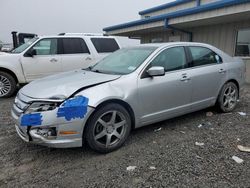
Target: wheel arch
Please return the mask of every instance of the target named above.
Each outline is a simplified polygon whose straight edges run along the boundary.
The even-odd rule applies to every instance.
[[[216,104],[218,101],[219,97],[224,85],[230,82],[234,83],[237,87],[238,91],[238,99],[239,97],[240,87],[238,81],[235,79],[230,79],[226,81],[221,87],[217,96]]]
[[[83,136],[85,133],[85,131],[89,121],[97,110],[106,105],[112,103],[118,104],[124,107],[128,112],[131,118],[132,128],[133,130],[135,127],[135,115],[133,110],[130,105],[126,102],[122,100],[118,99],[111,99],[104,101],[98,105],[97,106],[93,112],[91,113],[86,122],[86,126],[85,124],[83,131]]]
[[[5,72],[11,75],[11,77],[12,75],[15,80],[17,84],[18,83],[19,83],[18,79],[15,73],[9,69],[1,67],[0,66],[0,71]]]
[[[222,87],[226,84],[230,82],[234,83],[237,87],[238,91],[238,98],[239,100],[240,92],[240,86],[237,80],[235,79],[230,79],[226,82],[225,83]],[[222,89],[222,88],[221,87],[221,89]]]
[[[239,92],[240,88],[238,81],[235,79],[229,79],[224,85],[230,82],[233,82],[237,87]]]

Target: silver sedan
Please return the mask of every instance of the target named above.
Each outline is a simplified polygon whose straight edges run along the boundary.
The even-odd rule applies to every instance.
[[[79,70],[58,74],[35,81],[27,85],[20,90],[15,100],[12,111],[12,115],[16,123],[15,127],[19,136],[25,141],[58,148],[73,147],[81,147],[85,142],[95,151],[104,153],[112,151],[122,146],[132,129],[147,125],[216,105],[221,112],[230,112],[235,109],[239,96],[239,91],[245,79],[245,66],[241,59],[231,57],[217,48],[206,44],[196,43],[178,42],[180,43],[151,44],[122,49],[105,58],[95,65],[84,70]]]

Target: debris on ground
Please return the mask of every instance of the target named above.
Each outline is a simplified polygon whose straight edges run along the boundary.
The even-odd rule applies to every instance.
[[[213,116],[213,113],[212,112],[208,112],[207,111],[206,116],[209,117]]]
[[[183,131],[179,131],[181,132],[180,133],[185,134],[187,133]]]
[[[243,163],[244,161],[244,160],[236,156],[233,156],[232,159],[239,164]]]
[[[202,123],[198,125],[198,128],[201,128],[205,126],[209,126],[213,125],[209,122],[205,123]]]
[[[155,144],[157,144],[157,142],[155,141],[152,142]]]
[[[245,152],[250,152],[250,147],[242,146],[243,145],[238,145],[237,147],[240,151]]]
[[[204,146],[204,143],[200,142],[195,142],[195,145],[198,146]]]
[[[161,126],[160,128],[154,130],[154,132],[158,132],[162,130]]]
[[[197,155],[196,154],[196,158],[199,159],[203,159],[203,158]]]
[[[129,166],[125,169],[128,171],[134,171],[136,168],[136,166]]]
[[[149,169],[152,170],[156,170],[156,167],[152,166],[150,166]]]
[[[242,116],[246,116],[246,113],[244,112],[238,112],[238,114]]]
[[[199,123],[198,128],[200,128],[205,124],[200,124]]]

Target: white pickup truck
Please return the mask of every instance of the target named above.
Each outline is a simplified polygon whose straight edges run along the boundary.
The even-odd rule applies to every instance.
[[[99,60],[103,58],[107,55],[121,48],[120,46],[114,37],[95,34],[68,33],[64,33],[56,36],[46,36],[36,37],[32,39],[8,53],[2,54],[0,56],[0,97],[9,97],[13,95],[16,90],[18,84],[23,84],[31,82],[33,80],[61,72],[82,68],[86,68],[94,64]]]

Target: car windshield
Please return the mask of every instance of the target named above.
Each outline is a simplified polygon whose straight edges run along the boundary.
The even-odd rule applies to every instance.
[[[135,48],[127,48],[119,50],[113,53],[100,61],[95,65],[91,68],[91,71],[96,72],[110,74],[119,74],[123,75],[124,74],[128,74],[132,72],[138,68],[149,56],[153,52],[156,50],[156,47],[139,47]]]
[[[29,40],[25,43],[16,48],[11,51],[11,53],[21,53],[22,52],[35,42],[38,38],[39,37],[34,37],[36,38],[33,38]]]

